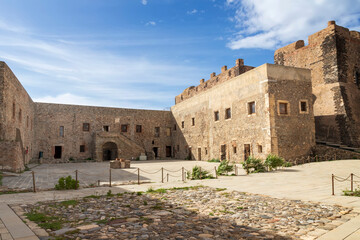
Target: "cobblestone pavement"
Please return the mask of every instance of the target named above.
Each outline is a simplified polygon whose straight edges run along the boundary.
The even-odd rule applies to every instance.
[[[93,185],[109,185],[109,162],[90,162],[88,163],[74,163],[52,164],[42,164],[34,167],[29,171],[19,174],[5,174],[3,181],[3,185],[11,189],[33,189],[33,183],[32,170],[35,174],[36,189],[53,189],[55,185],[60,177],[72,176],[72,178],[75,178],[75,170],[78,170],[78,179],[81,186],[85,187]],[[161,182],[162,175],[161,170],[162,166],[164,168],[163,175],[164,181],[182,181],[182,167],[190,170],[193,166],[198,165],[210,171],[214,171],[214,167],[218,165],[218,163],[213,163],[194,161],[182,161],[173,160],[169,161],[132,161],[130,169],[111,169],[112,185],[120,184],[137,183],[138,179],[138,168],[140,168],[140,182]]]
[[[45,214],[47,218],[41,219],[41,223],[51,236],[61,236],[67,239],[313,239],[337,227],[358,214],[353,212],[348,208],[291,200],[280,200],[264,196],[204,187],[187,187],[174,189],[132,193],[110,194],[106,196],[90,196],[83,199],[58,202],[50,202],[25,205],[21,205],[24,211],[34,215]]]

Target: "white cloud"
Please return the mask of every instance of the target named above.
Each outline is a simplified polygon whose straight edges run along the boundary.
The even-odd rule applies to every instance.
[[[141,2],[143,5],[147,5],[148,1],[146,0],[141,0]]]
[[[237,33],[230,41],[228,45],[231,49],[250,48],[255,48],[274,49],[285,45],[291,42],[302,39],[306,40],[308,36],[317,31],[326,27],[329,20],[336,20],[337,24],[353,29],[358,29],[360,25],[360,7],[359,0],[343,0],[340,2],[336,0],[264,0],[260,1],[254,0],[227,0],[227,4],[236,9],[236,13],[234,17],[236,23],[240,30]]]
[[[156,24],[156,22],[154,21],[150,21],[145,24],[147,26],[155,26]]]
[[[192,15],[197,13],[199,11],[196,9],[194,9],[190,11],[187,11],[187,14]]]

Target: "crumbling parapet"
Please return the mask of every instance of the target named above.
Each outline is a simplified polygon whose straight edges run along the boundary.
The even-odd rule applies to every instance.
[[[175,97],[175,104],[179,103],[199,93],[211,88],[216,85],[228,80],[254,68],[255,67],[249,66],[245,66],[244,64],[244,60],[242,59],[237,59],[233,68],[228,69],[226,65],[221,68],[221,74],[220,72],[217,76],[215,72],[214,72],[210,74],[210,78],[206,81],[203,79],[200,80],[200,84],[197,86],[192,86],[187,88],[179,95]]]

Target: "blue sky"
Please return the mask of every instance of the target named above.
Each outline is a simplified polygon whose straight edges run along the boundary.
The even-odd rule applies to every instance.
[[[237,58],[243,58],[246,65],[257,66],[267,62],[273,63],[273,50],[299,39],[307,40],[307,36],[325,27],[328,20],[336,20],[337,24],[360,31],[360,0],[307,0],[163,0],[0,0],[0,60],[7,63],[35,101],[74,104],[149,109],[167,109],[174,104],[174,97],[191,85],[197,85],[201,78],[208,79],[211,72],[220,72],[221,66],[233,67]]]

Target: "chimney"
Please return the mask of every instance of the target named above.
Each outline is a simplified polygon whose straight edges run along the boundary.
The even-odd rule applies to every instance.
[[[244,66],[244,60],[242,59],[237,59],[236,62],[236,66]]]
[[[332,20],[333,21],[328,21],[328,27],[332,25],[336,25],[336,22]]]

